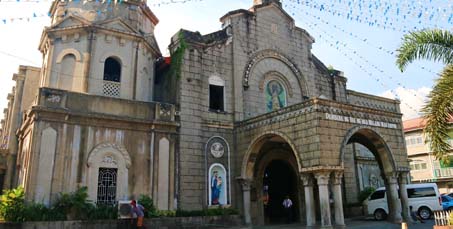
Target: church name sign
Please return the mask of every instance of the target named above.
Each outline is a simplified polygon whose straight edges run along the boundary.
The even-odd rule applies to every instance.
[[[386,122],[378,121],[367,119],[363,119],[345,116],[333,114],[325,113],[326,117],[326,119],[331,120],[337,121],[344,122],[359,124],[372,126],[379,127],[389,128],[393,129],[397,129],[397,125],[394,123],[390,123]]]

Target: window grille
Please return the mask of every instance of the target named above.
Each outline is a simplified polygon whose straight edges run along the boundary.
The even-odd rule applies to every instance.
[[[113,97],[120,97],[120,86],[121,84],[117,82],[109,81],[105,81],[104,79],[103,84],[103,95]]]
[[[98,204],[114,205],[116,202],[117,177],[117,169],[115,168],[99,168],[98,184],[97,201]]]

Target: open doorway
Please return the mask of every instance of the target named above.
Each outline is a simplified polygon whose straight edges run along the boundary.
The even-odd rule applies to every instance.
[[[297,179],[296,175],[289,164],[282,160],[272,160],[267,166],[265,170],[263,180],[264,214],[266,223],[271,224],[281,224],[294,222],[298,220],[297,187]],[[292,201],[293,205],[290,212],[285,211],[283,204],[283,201],[287,195]]]

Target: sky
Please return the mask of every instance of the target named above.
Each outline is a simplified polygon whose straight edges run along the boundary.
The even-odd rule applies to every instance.
[[[348,80],[347,89],[401,100],[403,120],[420,116],[419,110],[423,106],[437,76],[444,66],[440,63],[433,63],[426,61],[415,61],[402,74],[395,65],[396,50],[401,43],[401,38],[409,31],[425,28],[436,28],[449,29],[453,27],[451,23],[453,8],[451,0],[321,0],[312,1],[291,0],[283,0],[282,5],[289,15],[294,18],[296,25],[306,30],[315,40],[312,51],[325,65],[343,71]],[[13,86],[12,75],[18,71],[19,65],[28,65],[40,67],[42,62],[42,54],[37,50],[43,28],[51,23],[47,14],[51,4],[50,0],[0,0],[0,109],[7,106],[7,96]],[[155,30],[155,34],[162,53],[168,55],[167,47],[171,37],[181,28],[206,34],[219,30],[222,26],[218,19],[229,11],[240,9],[249,9],[254,0],[148,0],[148,5],[160,21]],[[0,120],[4,114],[0,111]]]

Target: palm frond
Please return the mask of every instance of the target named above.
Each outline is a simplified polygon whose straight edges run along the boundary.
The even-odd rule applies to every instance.
[[[448,160],[447,156],[451,147],[447,142],[449,121],[452,117],[453,111],[453,65],[447,65],[443,70],[433,89],[428,96],[429,101],[422,110],[424,117],[427,121],[424,131],[425,134],[430,141],[431,149],[438,160]]]
[[[409,33],[404,36],[402,45],[397,51],[397,59],[396,63],[398,67],[403,72],[407,65],[417,59],[424,59],[442,62],[446,64],[453,64],[453,33],[446,30],[432,29],[434,30],[423,30]]]

